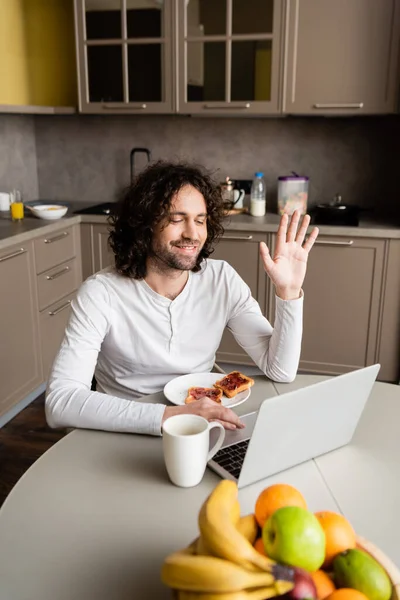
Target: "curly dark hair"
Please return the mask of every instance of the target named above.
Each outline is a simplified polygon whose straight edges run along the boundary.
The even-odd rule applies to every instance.
[[[222,225],[223,213],[223,202],[220,188],[203,168],[189,164],[159,161],[150,165],[140,173],[131,185],[123,190],[113,212],[109,218],[111,228],[108,240],[115,256],[115,266],[118,274],[135,279],[143,279],[146,275],[146,262],[151,250],[154,227],[168,215],[173,197],[184,185],[190,185],[197,189],[204,197],[207,209],[207,239],[192,270],[196,272],[200,270],[202,261],[212,253],[216,242],[225,230]]]

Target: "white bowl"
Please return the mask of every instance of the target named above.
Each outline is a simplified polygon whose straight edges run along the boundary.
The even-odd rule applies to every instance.
[[[55,220],[60,218],[64,216],[68,210],[68,206],[47,204],[46,205],[42,205],[28,206],[34,215],[42,219],[49,220]]]

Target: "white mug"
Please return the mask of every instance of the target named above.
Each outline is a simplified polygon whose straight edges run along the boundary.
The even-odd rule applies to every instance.
[[[163,437],[163,448],[165,464],[170,480],[176,485],[182,487],[193,487],[201,482],[208,462],[221,447],[225,437],[225,428],[218,422],[208,422],[203,416],[183,414],[167,418],[162,427]],[[220,429],[219,436],[214,446],[209,451],[210,430],[216,427]]]

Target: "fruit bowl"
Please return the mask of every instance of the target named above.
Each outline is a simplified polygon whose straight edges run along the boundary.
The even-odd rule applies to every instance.
[[[357,547],[363,550],[372,556],[386,571],[392,583],[393,588],[391,600],[400,600],[400,571],[388,557],[377,547],[369,541],[357,535]]]
[[[205,500],[198,514],[198,536],[187,547],[176,550],[165,558],[161,571],[161,580],[171,591],[173,600],[217,600],[262,600],[278,598],[282,600],[366,600],[400,600],[400,571],[380,548],[357,534],[349,521],[341,514],[330,511],[311,512],[300,492],[288,484],[275,484],[264,489],[258,496],[253,513],[241,515],[237,486],[232,480],[222,480]]]

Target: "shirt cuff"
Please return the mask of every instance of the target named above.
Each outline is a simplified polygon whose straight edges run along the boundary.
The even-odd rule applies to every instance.
[[[275,298],[277,303],[286,303],[284,304],[293,303],[298,303],[301,301],[303,301],[304,296],[304,292],[302,288],[301,287],[300,293],[298,298],[291,299],[289,300],[285,300],[281,298],[275,294]]]

